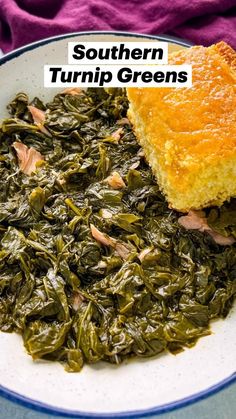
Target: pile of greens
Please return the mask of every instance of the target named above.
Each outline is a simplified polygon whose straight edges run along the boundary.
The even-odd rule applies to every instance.
[[[84,94],[57,94],[53,101],[45,105],[37,98],[30,102],[26,94],[20,93],[8,106],[10,117],[2,122],[0,132],[0,330],[7,332],[15,331],[22,335],[26,350],[35,359],[60,360],[68,371],[79,371],[85,363],[94,363],[100,360],[118,363],[131,356],[150,357],[166,349],[174,353],[195,344],[197,339],[210,333],[209,324],[211,319],[226,316],[231,308],[236,290],[236,246],[218,246],[209,235],[196,231],[186,230],[178,224],[179,214],[168,207],[145,160],[126,117],[128,104],[125,92],[120,89],[90,89]],[[233,201],[220,209],[212,208],[207,213],[209,224],[222,234],[236,236],[236,205]],[[21,172],[15,149],[12,145],[17,141],[40,152],[45,160],[30,176]],[[35,125],[28,109],[29,104],[46,112],[45,132]],[[106,179],[114,171],[119,173],[125,183],[125,187],[113,188]],[[91,225],[105,237],[104,241],[97,240],[91,230]],[[110,240],[113,245],[106,244]]]

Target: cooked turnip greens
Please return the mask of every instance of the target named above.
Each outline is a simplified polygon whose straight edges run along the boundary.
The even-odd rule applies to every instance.
[[[117,364],[129,356],[150,357],[166,349],[175,352],[195,344],[199,337],[209,334],[209,320],[226,316],[231,308],[236,290],[236,245],[226,246],[218,245],[209,234],[186,229],[178,223],[179,214],[169,208],[155,181],[126,118],[127,104],[125,92],[119,89],[89,89],[86,93],[71,89],[57,96],[45,106],[37,97],[30,104],[26,94],[20,92],[8,107],[10,117],[3,122],[0,131],[0,240],[0,330],[7,332],[15,331],[22,334],[25,348],[34,359],[43,358],[62,361],[67,371],[79,371],[85,363],[92,363],[103,360]],[[236,237],[236,217],[235,200],[219,209],[214,208],[207,211],[208,224],[219,233]]]

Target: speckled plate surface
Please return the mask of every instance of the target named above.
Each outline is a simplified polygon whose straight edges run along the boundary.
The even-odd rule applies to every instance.
[[[59,363],[33,362],[24,350],[21,337],[15,334],[0,333],[0,394],[34,409],[67,416],[86,417],[103,416],[130,417],[148,416],[183,406],[210,395],[236,380],[236,333],[236,309],[234,308],[226,320],[220,320],[212,323],[212,334],[201,339],[196,346],[183,352],[176,356],[166,353],[149,360],[133,360],[118,367],[103,363],[93,366],[86,366],[81,373],[67,374]],[[5,106],[18,91],[25,91],[31,96],[39,96],[48,101],[57,91],[53,89],[43,89],[43,64],[67,64],[67,41],[109,41],[118,40],[135,41],[139,35],[116,33],[82,33],[53,38],[33,44],[0,58],[0,119],[6,115]],[[169,42],[169,50],[187,47],[187,43],[177,40],[166,38]],[[143,41],[151,39],[143,36]]]

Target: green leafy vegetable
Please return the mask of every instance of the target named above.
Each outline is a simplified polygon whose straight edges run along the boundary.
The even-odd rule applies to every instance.
[[[196,231],[183,229],[178,223],[179,214],[169,209],[142,154],[126,118],[127,98],[122,89],[89,89],[74,95],[60,93],[46,106],[36,97],[31,103],[25,93],[19,93],[8,106],[10,117],[2,122],[0,134],[0,330],[7,332],[17,331],[22,334],[25,348],[34,359],[43,358],[63,362],[67,371],[79,371],[85,363],[94,363],[100,360],[117,363],[130,356],[149,357],[168,349],[174,353],[195,344],[198,338],[210,333],[209,324],[211,319],[226,316],[231,308],[236,291],[236,246],[218,246],[209,235]],[[236,200],[219,207],[206,210],[207,224],[215,231],[225,236],[236,236]],[[13,143],[22,143],[40,152],[46,161],[29,176],[20,170]],[[33,106],[45,112],[45,135],[33,121],[27,105]]]

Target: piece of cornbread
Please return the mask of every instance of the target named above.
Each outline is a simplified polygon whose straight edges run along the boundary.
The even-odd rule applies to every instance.
[[[174,53],[169,56],[169,64],[192,64],[192,76],[193,84],[191,88],[127,88],[129,103],[128,116],[132,124],[138,140],[163,192],[171,207],[184,212],[193,209],[199,209],[213,204],[219,205],[231,197],[236,195],[236,52],[224,42],[206,48],[201,46],[197,46]]]

